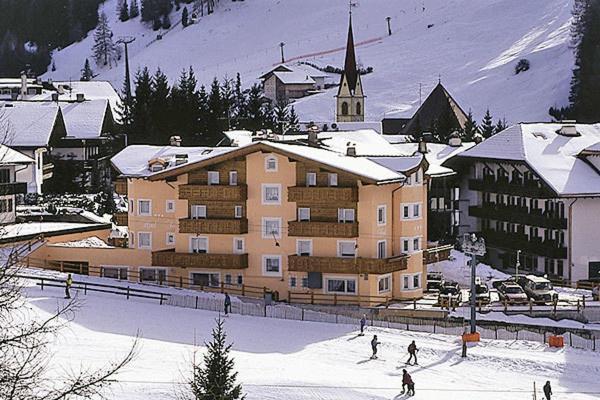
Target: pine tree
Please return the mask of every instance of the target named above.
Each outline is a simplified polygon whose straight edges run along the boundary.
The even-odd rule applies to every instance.
[[[221,134],[223,130],[222,128],[223,124],[222,122],[223,114],[223,102],[220,85],[218,79],[214,78],[212,83],[211,88],[208,99],[209,114],[209,118],[207,122],[208,132],[209,136],[214,137]]]
[[[300,131],[299,130],[299,119],[295,111],[295,110],[294,106],[292,106],[289,113],[288,120],[289,127],[289,131],[294,132]]]
[[[469,108],[469,111],[467,115],[467,121],[466,119],[465,125],[462,131],[463,135],[463,140],[469,142],[473,141],[474,140],[474,136],[478,131],[478,127],[473,117],[472,111]]]
[[[150,143],[159,144],[166,144],[169,138],[170,112],[169,98],[170,90],[167,76],[158,68],[151,81],[152,92],[149,104],[149,114],[152,119],[152,125],[149,133],[151,134],[151,139]]]
[[[51,70],[52,72],[56,71],[56,67],[55,62],[53,59],[51,66]]]
[[[236,76],[236,79],[234,87],[234,99],[233,112],[232,110],[234,120],[233,127],[239,127],[241,122],[246,120],[247,116],[246,108],[247,102],[246,95],[242,88],[241,80],[239,71]]]
[[[164,15],[163,15],[161,23],[162,28],[165,29],[170,29],[171,27],[171,23],[170,18],[168,14]]]
[[[203,358],[203,365],[193,364],[193,377],[190,383],[190,389],[195,400],[229,400],[244,399],[241,385],[236,382],[238,373],[234,371],[234,360],[229,355],[232,345],[226,343],[226,335],[223,321],[219,318],[216,326],[212,332],[212,342],[206,343],[207,351]]]
[[[182,13],[181,20],[182,25],[184,28],[188,26],[189,22],[189,16],[187,7],[184,6]]]
[[[223,124],[223,127],[227,129],[231,129],[232,123],[232,119],[234,111],[235,98],[235,94],[233,86],[233,81],[228,78],[224,78],[221,87],[221,97],[223,114],[226,124]]]
[[[494,133],[494,129],[493,120],[491,115],[489,109],[487,109],[482,121],[480,128],[483,137],[487,139],[487,138],[491,137]]]
[[[119,13],[119,17],[120,21],[124,22],[128,20],[129,20],[130,17],[128,4],[126,0],[124,0],[121,5],[121,7]]]
[[[94,33],[93,57],[97,65],[102,65],[112,67],[113,63],[115,64],[118,57],[118,50],[112,38],[113,34],[108,24],[108,20],[106,15],[103,11],[99,18],[98,25]]]
[[[274,110],[275,128],[276,132],[281,134],[285,134],[285,132],[289,127],[289,118],[288,103],[284,101],[278,101],[276,105]]]
[[[506,119],[502,118],[504,119],[498,119],[498,120],[494,128],[494,134],[496,134],[506,129],[507,127]]]
[[[89,59],[86,58],[83,69],[81,71],[81,76],[80,80],[83,81],[88,81],[92,80],[93,76],[93,71],[90,66]]]
[[[152,82],[148,68],[146,66],[144,69],[136,73],[135,82],[135,99],[131,113],[131,120],[132,122],[130,130],[131,131],[130,140],[131,143],[146,143],[147,131],[151,128],[150,105],[152,94]]]
[[[130,19],[136,18],[140,13],[138,4],[137,0],[132,0],[129,9],[129,15]]]
[[[260,130],[263,126],[264,117],[263,114],[263,106],[264,100],[260,86],[258,84],[254,84],[250,89],[248,96],[247,107],[246,106],[247,114],[247,120],[244,124],[244,127],[252,131],[256,131]]]

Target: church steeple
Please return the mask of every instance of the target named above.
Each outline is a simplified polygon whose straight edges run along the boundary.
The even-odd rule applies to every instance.
[[[353,34],[352,23],[352,3],[350,3],[349,23],[345,58],[344,69],[341,75],[340,82],[336,99],[336,122],[351,122],[364,121],[364,94],[362,88],[361,80],[357,67]]]

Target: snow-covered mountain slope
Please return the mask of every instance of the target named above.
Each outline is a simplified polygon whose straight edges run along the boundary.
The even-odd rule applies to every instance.
[[[419,87],[421,83],[423,99],[440,79],[465,110],[471,108],[479,120],[488,107],[495,118],[504,117],[510,122],[548,120],[548,107],[556,105],[564,105],[567,101],[573,58],[568,39],[573,0],[360,0],[352,13],[357,56],[364,66],[373,66],[374,72],[362,78],[367,97],[366,116],[369,121],[384,117],[410,117],[419,105]],[[239,71],[246,86],[280,60],[279,42],[284,42],[286,58],[342,66],[348,19],[348,2],[344,0],[248,0],[244,2],[221,0],[219,8],[214,14],[199,19],[198,23],[183,29],[179,23],[160,40],[156,40],[156,33],[140,24],[139,19],[120,23],[115,15],[116,0],[109,0],[103,5],[110,19],[115,36],[131,35],[137,38],[130,48],[132,70],[145,66],[153,70],[160,66],[174,81],[184,68],[193,65],[200,83],[209,84],[213,77],[234,76]],[[85,57],[90,57],[93,39],[91,34],[85,39],[54,54],[57,71],[45,74],[55,79],[78,79]],[[335,87],[323,93],[299,100],[296,108],[303,120],[333,120]],[[116,69],[98,70],[98,79],[110,80],[118,89],[122,85],[124,70],[122,61]],[[514,75],[514,67],[520,58],[529,59],[532,69],[518,75]],[[393,36],[387,36],[386,19],[391,18]],[[179,12],[174,12],[171,19],[174,23],[180,19]]]

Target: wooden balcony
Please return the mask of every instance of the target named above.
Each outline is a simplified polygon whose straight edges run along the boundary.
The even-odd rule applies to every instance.
[[[327,222],[315,221],[289,221],[288,226],[288,235],[291,236],[316,237],[328,237],[351,238],[358,237],[358,222],[350,223]]]
[[[423,264],[425,265],[441,261],[448,260],[452,249],[455,247],[451,245],[442,245],[434,247],[429,247],[423,251]]]
[[[117,194],[126,196],[128,193],[127,179],[119,179],[114,181],[114,190]]]
[[[534,198],[551,198],[556,197],[552,190],[540,181],[509,181],[505,179],[487,179],[469,179],[468,184],[470,190],[485,192],[506,194],[510,195]]]
[[[384,259],[370,258],[362,258],[360,257],[354,258],[305,256],[291,255],[288,258],[288,271],[303,272],[340,273],[355,274],[367,273],[372,274],[384,274],[407,269],[407,264],[408,256],[403,255]]]
[[[248,254],[223,254],[201,253],[179,253],[172,251],[158,251],[152,253],[152,265],[166,267],[193,268],[222,269],[243,269],[248,268]]]
[[[469,206],[469,215],[474,217],[512,222],[512,223],[551,229],[567,229],[568,222],[566,218],[562,218],[556,213],[543,212],[540,210],[531,210],[525,207],[522,207],[489,203],[481,206]]]
[[[197,185],[189,184],[179,186],[179,199],[183,200],[206,201],[243,201],[247,200],[247,185],[241,185],[234,186],[226,185]]]
[[[8,183],[0,183],[0,195],[10,195],[23,194],[27,193],[27,183],[23,182],[12,182]]]
[[[313,204],[333,204],[341,202],[358,202],[358,188],[354,187],[308,187],[296,186],[288,188],[288,201]]]
[[[118,212],[114,214],[113,219],[116,225],[121,226],[128,226],[128,213],[126,212]]]
[[[207,219],[179,219],[179,233],[206,234],[243,234],[248,233],[248,221],[246,218],[234,219],[214,219],[211,218]]]

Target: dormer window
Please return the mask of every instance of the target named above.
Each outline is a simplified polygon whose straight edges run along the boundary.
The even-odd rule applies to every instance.
[[[158,172],[163,170],[168,166],[168,162],[165,160],[161,158],[153,158],[155,159],[151,159],[148,163],[148,167],[151,172]]]

